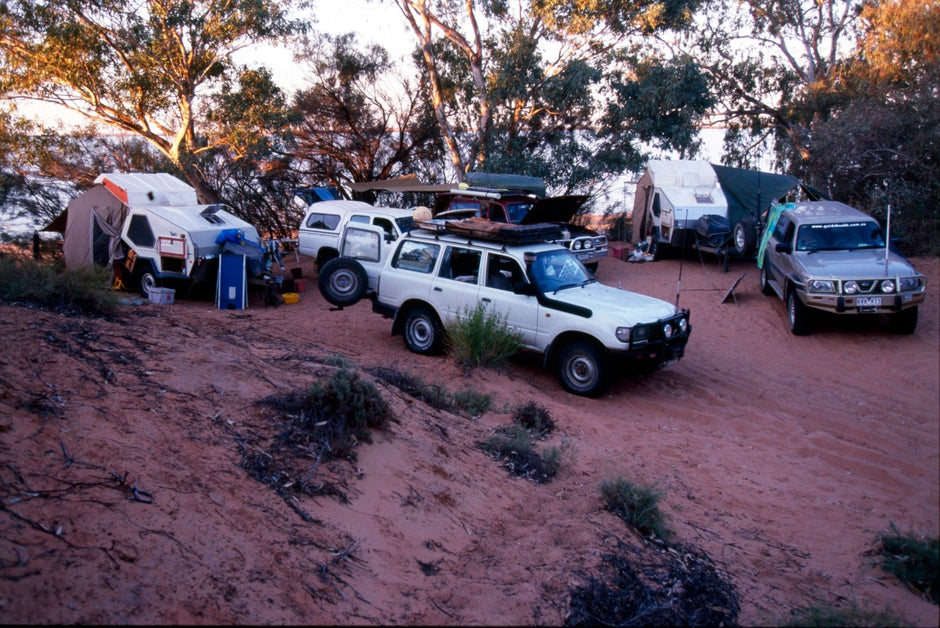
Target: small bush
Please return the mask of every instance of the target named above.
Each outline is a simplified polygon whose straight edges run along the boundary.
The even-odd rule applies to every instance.
[[[555,427],[555,423],[547,409],[541,406],[534,401],[529,401],[520,405],[515,409],[513,421],[524,428],[534,438],[544,438],[553,431]]]
[[[797,628],[823,626],[831,627],[862,628],[886,628],[906,625],[898,618],[885,612],[866,610],[853,606],[849,608],[840,608],[828,606],[810,606],[794,610],[791,618],[780,624],[780,626]]]
[[[910,589],[922,594],[936,605],[940,594],[940,540],[937,536],[931,539],[920,538],[911,533],[902,535],[892,523],[892,532],[880,535],[882,567],[893,574]]]
[[[522,347],[522,337],[519,333],[511,331],[507,325],[507,316],[490,311],[483,303],[477,303],[475,307],[465,307],[462,314],[458,315],[456,321],[447,327],[447,339],[450,350],[460,364],[466,368],[481,367],[493,367],[498,368],[506,365],[508,359]]]
[[[393,368],[385,367],[373,367],[365,370],[370,374],[437,409],[468,414],[472,416],[479,416],[486,412],[491,404],[491,396],[469,389],[452,394],[444,387],[423,382],[420,378]]]
[[[30,304],[41,308],[68,314],[82,314],[96,316],[113,316],[119,299],[110,286],[110,275],[106,268],[94,265],[59,273],[57,266],[51,263],[34,261],[25,258],[3,257],[0,261],[0,300]]]
[[[666,527],[665,518],[657,506],[660,496],[657,492],[650,488],[638,486],[628,481],[621,479],[605,480],[601,485],[600,490],[608,510],[621,518],[630,526],[645,536],[652,535],[665,540],[673,534]]]
[[[557,448],[549,448],[544,456],[539,454],[533,449],[530,435],[522,426],[515,424],[509,427],[500,429],[486,441],[479,446],[492,457],[503,462],[504,466],[515,476],[527,478],[537,483],[546,483],[557,474],[560,469],[562,454]]]
[[[392,417],[390,407],[372,383],[361,379],[356,372],[341,369],[334,372],[325,383],[316,382],[305,395],[288,395],[269,402],[289,417],[290,421],[278,439],[278,446],[286,447],[301,455],[312,450],[325,459],[331,459],[345,457],[353,460],[357,457],[354,449],[358,441],[371,442],[370,428],[385,428]]]
[[[467,388],[462,391],[458,391],[451,396],[455,408],[471,416],[477,417],[482,415],[490,408],[492,401],[491,396],[487,394],[479,392],[473,389]]]

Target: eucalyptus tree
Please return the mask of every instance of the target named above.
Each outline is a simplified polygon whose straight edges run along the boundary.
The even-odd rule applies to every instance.
[[[671,125],[695,124],[710,103],[691,57],[666,58],[637,54],[636,43],[661,30],[680,29],[688,25],[699,0],[524,0],[514,3],[498,0],[395,0],[416,37],[419,61],[426,73],[431,103],[456,177],[475,169],[501,169],[542,176],[562,191],[585,189],[611,173],[638,166],[642,159],[637,144],[647,138],[681,150],[694,151],[694,136]],[[651,117],[670,121],[657,127]],[[659,97],[658,90],[668,91],[668,98]],[[638,97],[650,99],[641,103],[629,101]]]
[[[6,97],[53,103],[79,114],[92,123],[144,139],[182,173],[204,201],[216,200],[219,194],[206,171],[223,150],[234,161],[258,154],[259,138],[269,137],[271,128],[285,125],[284,112],[276,109],[277,88],[266,74],[237,64],[236,53],[257,43],[278,41],[296,34],[303,26],[289,18],[290,0],[140,0],[130,3],[125,0],[0,0],[0,93]],[[236,118],[217,114],[227,109],[241,114]]]
[[[725,159],[730,165],[754,166],[767,145],[774,146],[779,167],[786,168],[793,159],[807,156],[807,125],[816,115],[826,115],[827,98],[817,98],[837,65],[854,52],[862,0],[707,0],[703,10],[696,14],[695,25],[678,38],[662,39],[660,43],[696,57],[708,77],[711,91],[719,100],[711,115],[711,123],[728,128],[725,145]]]
[[[354,34],[321,36],[309,41],[303,55],[308,86],[297,92],[293,103],[299,118],[293,127],[295,142],[293,168],[309,180],[342,188],[353,182],[380,180],[411,174],[423,180],[440,177],[443,153],[439,133],[426,97],[426,89],[417,78],[404,76],[402,69],[393,65],[386,50],[379,45],[361,46]]]
[[[811,184],[884,220],[889,206],[892,210],[892,234],[903,239],[908,253],[940,253],[940,2],[917,0],[886,0],[866,5],[860,15],[860,34],[856,50],[833,70],[830,80],[818,90],[819,98],[825,97],[830,115],[817,115],[807,126],[807,157],[794,160],[791,170]]]

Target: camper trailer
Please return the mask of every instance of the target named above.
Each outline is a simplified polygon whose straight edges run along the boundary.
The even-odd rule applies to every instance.
[[[256,228],[235,216],[221,204],[198,204],[195,189],[167,173],[108,173],[97,176],[93,187],[69,203],[66,213],[63,250],[67,268],[95,264],[112,266],[116,287],[136,291],[147,297],[154,288],[175,285],[191,287],[204,282],[213,285],[217,277],[219,257],[222,253],[245,254],[248,271],[252,276],[262,271],[264,254]]]
[[[714,165],[704,160],[650,160],[636,187],[633,211],[633,241],[647,246],[647,251],[656,259],[669,247],[677,248],[694,247],[723,255],[730,253],[746,258],[754,256],[761,229],[761,221],[769,207],[801,187],[799,181],[793,176]]]

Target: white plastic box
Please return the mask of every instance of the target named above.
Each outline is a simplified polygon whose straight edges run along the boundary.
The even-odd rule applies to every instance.
[[[149,290],[149,300],[151,303],[162,304],[174,304],[175,290],[168,288],[154,287]]]

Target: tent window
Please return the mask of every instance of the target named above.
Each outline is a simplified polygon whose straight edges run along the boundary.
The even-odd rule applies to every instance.
[[[137,246],[148,248],[153,248],[156,241],[155,237],[148,220],[146,216],[138,214],[131,217],[128,232],[128,238]]]
[[[652,214],[657,218],[660,216],[661,212],[660,193],[655,193],[653,198],[652,205]]]

